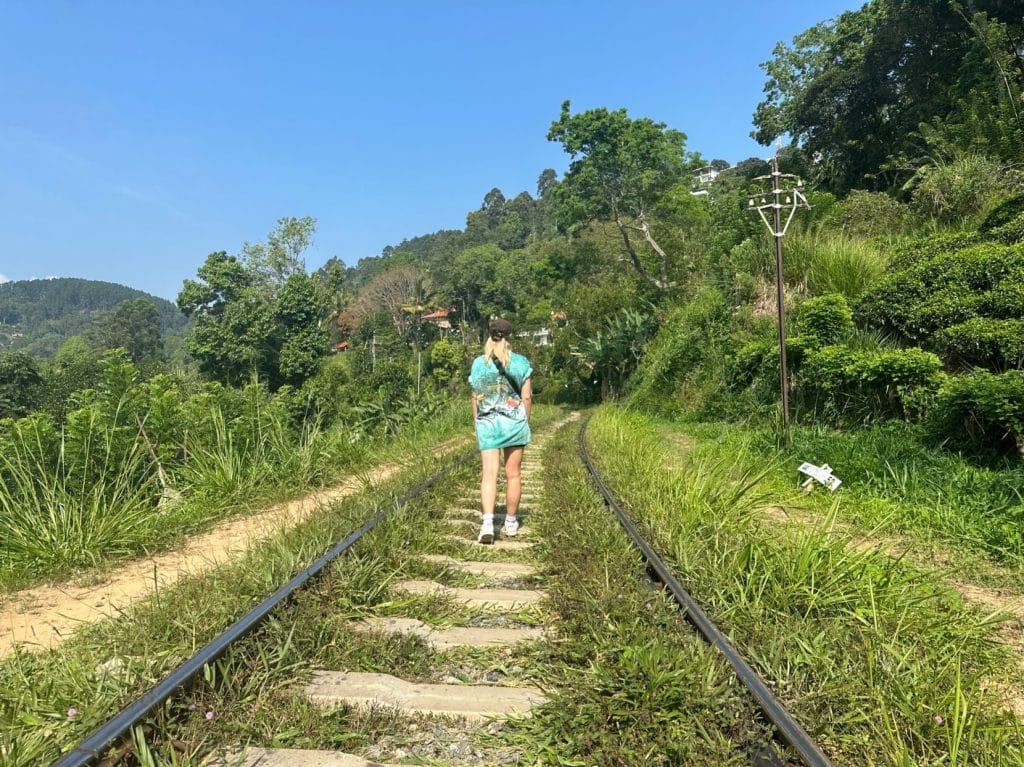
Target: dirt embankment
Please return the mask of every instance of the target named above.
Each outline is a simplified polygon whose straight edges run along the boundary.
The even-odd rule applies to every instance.
[[[369,471],[360,479],[352,479],[336,487],[319,490],[297,500],[273,506],[257,514],[225,521],[208,532],[188,538],[178,550],[133,561],[102,576],[102,583],[85,586],[69,583],[28,588],[7,595],[0,610],[0,657],[7,655],[19,644],[25,649],[43,649],[55,646],[69,637],[80,626],[118,614],[138,600],[146,598],[186,576],[193,575],[240,556],[257,543],[283,530],[300,523],[319,509],[355,493],[367,482],[373,484],[385,481],[402,467],[395,465],[381,465]],[[467,441],[460,437],[434,447],[434,453],[442,454],[461,447]]]

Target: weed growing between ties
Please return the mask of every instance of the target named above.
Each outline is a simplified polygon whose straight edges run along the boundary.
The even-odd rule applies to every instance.
[[[894,764],[1015,765],[1024,757],[1024,736],[1000,693],[1014,672],[1006,649],[994,641],[997,618],[981,615],[935,579],[887,557],[855,550],[820,526],[783,539],[766,534],[758,510],[757,485],[739,463],[672,456],[650,422],[641,416],[604,408],[592,422],[590,441],[613,488],[641,525],[651,531],[659,549],[683,580],[805,726],[840,764]]]
[[[502,733],[502,742],[512,742],[523,749],[525,763],[573,765],[661,765],[696,764],[748,765],[751,751],[767,742],[768,735],[724,660],[696,636],[671,602],[648,587],[640,557],[596,494],[575,452],[576,428],[564,428],[546,447],[544,459],[544,498],[536,521],[548,577],[548,608],[554,615],[557,635],[550,644],[542,684],[550,699],[532,712],[531,718]]]

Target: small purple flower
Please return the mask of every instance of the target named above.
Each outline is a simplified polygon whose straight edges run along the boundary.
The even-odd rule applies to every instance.
[[[937,715],[934,717],[934,721],[936,725],[942,725],[944,721],[942,716],[941,715]]]
[[[207,711],[205,714],[205,718],[208,720],[212,720],[214,716],[214,712],[212,711]]]
[[[77,708],[72,707],[67,710],[67,718],[72,719],[76,717],[78,713]]]

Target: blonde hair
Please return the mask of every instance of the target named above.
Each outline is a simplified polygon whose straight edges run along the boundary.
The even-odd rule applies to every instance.
[[[496,341],[489,336],[484,347],[484,352],[485,362],[490,363],[492,357],[497,357],[502,363],[505,368],[509,367],[511,356],[511,347],[506,337]]]

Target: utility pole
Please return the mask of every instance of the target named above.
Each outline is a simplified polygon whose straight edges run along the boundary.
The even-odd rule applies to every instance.
[[[779,170],[777,151],[771,162],[771,174],[754,179],[758,181],[771,181],[771,189],[749,198],[748,210],[757,211],[774,238],[776,266],[777,317],[779,340],[780,385],[783,429],[787,446],[791,443],[789,404],[789,396],[785,328],[785,307],[782,240],[799,207],[810,208],[804,195],[802,181],[793,174],[783,174]],[[788,212],[783,224],[783,209]],[[771,218],[766,214],[769,209],[772,213]]]

